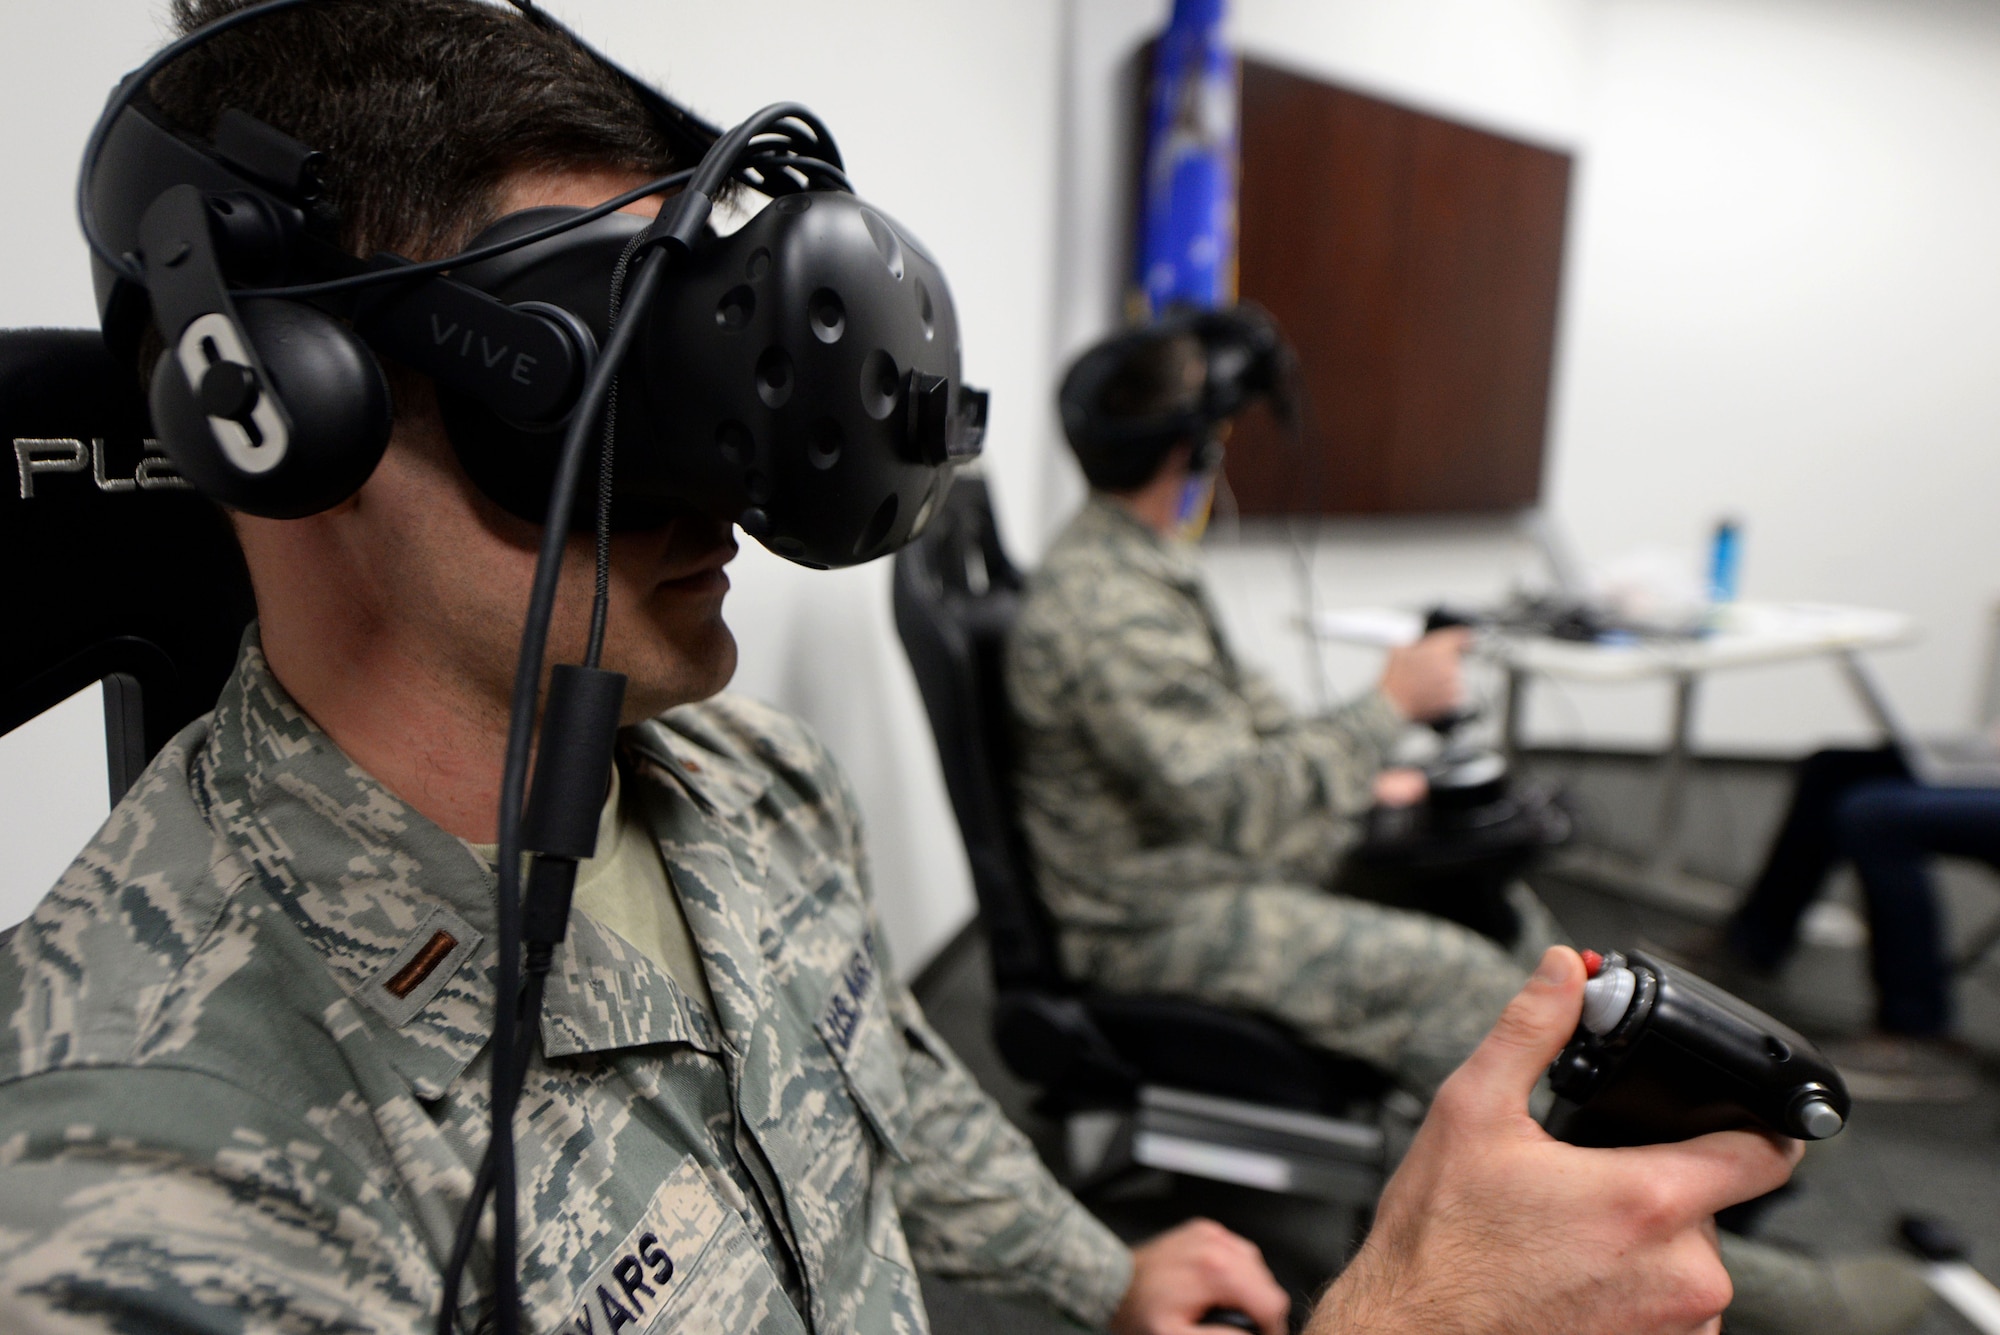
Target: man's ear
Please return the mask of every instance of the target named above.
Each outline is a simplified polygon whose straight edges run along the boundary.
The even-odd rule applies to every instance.
[[[1144,490],[1169,487],[1177,488],[1189,477],[1196,447],[1193,441],[1184,439],[1169,447],[1153,477]]]
[[[428,376],[385,362],[392,396],[393,422],[389,451],[420,462],[427,470],[449,476],[470,492],[477,492],[458,459],[445,424],[433,381]]]

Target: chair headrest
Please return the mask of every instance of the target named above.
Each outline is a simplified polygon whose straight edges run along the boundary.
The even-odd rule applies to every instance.
[[[146,460],[147,413],[133,372],[117,365],[94,330],[48,330],[0,331],[0,435],[10,442],[16,479],[5,504],[10,527],[55,508],[79,518],[102,506],[101,498],[129,491],[182,489],[185,485],[156,448]]]
[[[0,331],[0,436],[13,454],[13,485],[0,487],[0,565],[16,595],[7,635],[0,637],[0,733],[11,729],[109,672],[130,673],[146,686],[145,725],[148,753],[215,699],[252,610],[248,580],[232,536],[218,510],[186,485],[151,438],[135,373],[112,358],[95,330]]]

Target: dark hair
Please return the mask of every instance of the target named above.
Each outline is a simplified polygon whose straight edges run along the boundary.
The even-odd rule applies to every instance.
[[[1068,369],[1058,396],[1065,433],[1091,488],[1120,495],[1146,486],[1160,473],[1175,445],[1194,443],[1209,371],[1205,345],[1193,332],[1150,326],[1117,334],[1085,351]]]
[[[156,76],[149,91],[167,117],[185,130],[207,136],[223,108],[237,107],[327,155],[324,198],[339,217],[341,244],[357,255],[387,249],[418,259],[452,252],[493,219],[498,183],[518,169],[592,167],[662,173],[673,165],[666,141],[629,85],[563,34],[529,20],[511,8],[474,0],[327,0],[249,22],[194,49]],[[173,25],[182,34],[242,7],[248,0],[172,0]]]
[[[1194,335],[1183,333],[1171,337],[1140,341],[1105,381],[1099,400],[1099,409],[1109,417],[1129,419],[1185,414],[1199,408],[1209,373],[1204,345]]]

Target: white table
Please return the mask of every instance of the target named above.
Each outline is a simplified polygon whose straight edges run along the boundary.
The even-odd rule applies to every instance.
[[[1503,737],[1510,757],[1519,750],[1525,687],[1533,675],[1594,684],[1660,680],[1673,686],[1674,703],[1669,740],[1659,765],[1659,803],[1654,835],[1641,876],[1656,887],[1680,875],[1679,848],[1698,682],[1706,672],[1824,657],[1837,664],[1872,721],[1888,736],[1896,732],[1880,692],[1858,655],[1861,651],[1910,644],[1918,634],[1913,620],[1896,612],[1816,603],[1732,603],[1716,610],[1710,631],[1702,636],[1581,642],[1505,630],[1481,632],[1473,651],[1501,665],[1507,682]],[[1381,607],[1325,610],[1315,617],[1312,630],[1325,640],[1385,647],[1413,641],[1422,631],[1421,615]]]

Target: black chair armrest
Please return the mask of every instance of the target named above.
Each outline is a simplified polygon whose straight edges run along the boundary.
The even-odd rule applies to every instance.
[[[1042,1090],[1052,1104],[1075,1107],[1106,1103],[1123,1104],[1132,1100],[1143,1077],[1107,1040],[1088,1010],[1077,997],[1016,990],[1002,992],[996,1000],[993,1019],[993,1038],[1004,1061],[1017,1076]]]
[[[1372,1066],[1332,1056],[1307,1044],[1280,1025],[1261,1016],[1178,997],[1089,994],[1082,1001],[1109,1044],[1150,1083],[1242,1100],[1329,1114],[1343,1113],[1355,1100],[1378,1097],[1388,1085],[1387,1077]]]

